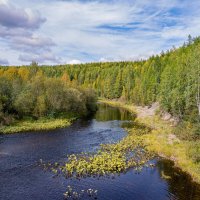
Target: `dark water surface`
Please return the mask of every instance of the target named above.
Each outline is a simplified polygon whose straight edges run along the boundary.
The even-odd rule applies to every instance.
[[[128,133],[121,127],[123,123],[135,119],[130,113],[122,109],[110,107],[106,105],[99,105],[99,109],[94,118],[86,120],[78,120],[71,126],[67,128],[50,131],[24,133],[8,135],[0,135],[0,200],[60,200],[64,199],[63,194],[66,190],[67,185],[70,185],[78,191],[91,188],[98,190],[98,199],[107,200],[173,200],[200,200],[200,186],[192,182],[188,176],[175,168],[172,162],[160,159],[154,160],[156,167],[152,168],[144,168],[140,174],[136,174],[134,170],[130,170],[126,173],[116,177],[115,179],[101,178],[87,178],[79,180],[75,179],[70,180],[63,177],[58,177],[54,178],[51,172],[45,171],[36,163],[42,158],[45,162],[57,162],[65,160],[67,154],[86,152],[92,152],[96,151],[101,143],[111,143],[119,141]]]

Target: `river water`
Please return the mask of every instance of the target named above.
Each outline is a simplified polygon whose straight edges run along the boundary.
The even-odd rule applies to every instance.
[[[37,164],[40,159],[46,162],[61,162],[66,159],[67,154],[86,152],[93,152],[97,151],[101,143],[113,143],[118,141],[128,134],[122,127],[124,122],[128,122],[136,117],[124,109],[111,107],[100,103],[99,108],[96,114],[92,119],[78,120],[71,125],[70,127],[66,128],[49,131],[22,133],[9,135],[0,135],[0,200],[60,200],[64,199],[64,193],[68,185],[71,185],[76,191],[85,190],[90,188],[98,190],[98,199],[107,200],[196,200],[200,200],[200,186],[192,182],[189,176],[174,167],[173,162],[162,159],[157,159],[150,161],[155,163],[155,168],[144,168],[140,173],[136,173],[133,169],[121,174],[113,179],[104,177],[98,179],[92,177],[79,180],[75,179],[70,180],[63,177],[54,177],[50,171],[45,171]],[[84,196],[83,199],[91,199],[91,197]]]

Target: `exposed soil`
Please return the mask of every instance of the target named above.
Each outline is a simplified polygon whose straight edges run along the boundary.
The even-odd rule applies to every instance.
[[[156,112],[159,108],[159,104],[160,103],[156,102],[154,103],[150,106],[143,106],[145,107],[139,106],[135,106],[136,112],[137,112],[137,116],[140,118],[151,117],[149,116],[154,116]]]

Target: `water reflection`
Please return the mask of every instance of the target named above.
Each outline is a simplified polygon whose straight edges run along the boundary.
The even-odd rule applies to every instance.
[[[52,173],[45,172],[35,164],[42,158],[45,162],[61,162],[65,160],[67,154],[96,151],[101,143],[111,143],[119,141],[127,134],[121,126],[125,127],[144,128],[131,121],[136,118],[132,114],[123,109],[114,108],[104,104],[100,104],[98,111],[93,119],[82,120],[78,120],[71,126],[67,128],[35,133],[36,132],[23,133],[11,135],[2,135],[0,138],[0,199],[5,200],[36,200],[63,200],[63,194],[66,190],[67,185],[71,185],[78,190],[92,188],[98,190],[98,199],[107,200],[190,200],[200,200],[200,189],[198,185],[192,182],[188,176],[177,169],[173,167],[173,163],[165,160],[156,160],[150,161],[158,164],[153,168],[144,168],[139,174],[130,169],[126,174],[121,174],[113,179],[103,178],[97,179],[92,177],[80,180],[74,179],[71,180],[60,177],[52,178]]]
[[[134,120],[136,117],[137,116],[133,114],[122,108],[120,108],[112,107],[106,104],[102,104],[102,103],[98,105],[98,110],[95,116],[95,119],[98,121],[109,121],[116,120],[127,121]]]
[[[168,185],[168,193],[169,199],[184,200],[199,200],[200,198],[200,185],[196,184],[197,183],[192,182],[191,177],[186,174],[187,173],[182,172],[179,168],[175,167],[173,162],[165,159],[163,159],[157,161],[157,168],[159,172],[160,176],[163,180],[165,180]]]

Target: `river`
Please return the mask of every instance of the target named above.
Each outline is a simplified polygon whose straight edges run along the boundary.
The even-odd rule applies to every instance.
[[[62,176],[54,177],[50,171],[45,171],[37,164],[40,159],[46,162],[63,162],[68,154],[74,154],[84,152],[93,152],[97,151],[101,143],[113,143],[122,139],[127,133],[122,127],[124,122],[133,121],[136,117],[124,109],[111,107],[100,103],[97,113],[92,119],[78,120],[71,125],[70,127],[48,131],[22,133],[7,135],[0,135],[0,200],[60,200],[64,199],[63,193],[65,192],[68,185],[72,186],[77,191],[84,189],[92,188],[98,191],[97,199],[108,200],[196,200],[200,200],[200,186],[192,182],[190,177],[175,167],[172,161],[159,158],[151,161],[155,163],[155,167],[151,168],[144,168],[139,174],[131,169],[127,172],[121,174],[113,179],[105,177],[97,178],[90,177],[81,179],[66,179]],[[92,199],[86,196],[82,199]],[[165,173],[165,178],[162,177]]]

